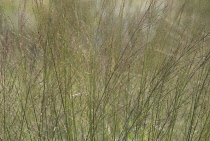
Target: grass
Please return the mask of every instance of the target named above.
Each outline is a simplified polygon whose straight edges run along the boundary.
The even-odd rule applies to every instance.
[[[24,21],[24,16],[19,16],[19,27],[7,27],[7,23],[12,21],[4,20],[7,16],[4,10],[1,11],[0,74],[0,140],[76,140],[145,141],[149,140],[170,141],[176,140],[191,141],[208,141],[210,137],[209,123],[210,119],[210,89],[209,80],[210,64],[209,35],[208,26],[198,18],[188,16],[188,2],[181,3],[177,0],[173,4],[169,2],[163,6],[153,1],[148,2],[148,7],[139,13],[133,9],[133,16],[130,15],[127,4],[135,5],[135,1],[128,2],[124,1],[102,1],[97,5],[95,1],[55,0],[44,3],[34,0],[32,4],[27,3],[28,7],[33,7],[32,11],[36,22],[32,21],[29,27]]]

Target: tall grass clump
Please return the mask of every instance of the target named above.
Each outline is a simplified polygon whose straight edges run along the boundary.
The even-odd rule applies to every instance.
[[[149,140],[160,141],[208,141],[210,137],[209,127],[210,123],[210,60],[210,52],[209,41],[210,35],[208,21],[204,22],[201,16],[210,11],[208,8],[203,8],[204,4],[200,2],[201,7],[196,7],[196,11],[192,10],[199,1],[180,1],[132,0],[128,1],[124,0],[49,0],[44,1],[38,0],[14,2],[10,2],[3,0],[0,6],[0,37],[0,136],[0,140],[54,140],[81,141],[85,140],[96,141],[145,141]],[[13,19],[10,11],[16,9],[19,13]]]

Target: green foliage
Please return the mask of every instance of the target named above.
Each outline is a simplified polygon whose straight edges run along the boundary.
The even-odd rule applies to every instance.
[[[30,28],[23,20],[19,20],[18,30],[12,27],[1,30],[0,51],[0,140],[65,140],[74,141],[78,140],[131,141],[163,140],[167,141],[174,140],[195,140],[208,141],[209,137],[210,102],[209,71],[210,61],[209,38],[208,25],[200,22],[203,17],[185,17],[190,14],[189,10],[193,4],[183,3],[176,1],[175,5],[167,1],[164,7],[159,7],[155,1],[150,1],[148,8],[140,13],[133,8],[131,3],[121,0],[98,1],[68,0],[57,0],[43,1],[36,0],[26,3],[26,12],[33,11],[34,20],[29,22],[34,28]],[[132,11],[133,15],[129,17],[125,14],[130,14],[126,9]],[[2,23],[10,23],[10,21],[2,19]],[[0,15],[4,15],[4,9]]]

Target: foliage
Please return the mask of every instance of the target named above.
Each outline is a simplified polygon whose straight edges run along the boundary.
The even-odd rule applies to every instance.
[[[209,36],[208,26],[199,16],[187,17],[191,4],[175,1],[165,2],[163,7],[156,2],[151,0],[147,9],[142,11],[134,10],[132,16],[125,16],[130,14],[126,9],[131,4],[123,0],[96,1],[70,0],[59,0],[44,1],[35,0],[30,4],[24,3],[32,8],[34,19],[30,21],[33,26],[29,26],[25,22],[23,14],[19,18],[18,27],[11,27],[1,26],[0,54],[0,140],[101,140],[137,141],[158,140],[195,140],[208,141],[210,136],[209,124],[210,120],[210,86],[209,82],[210,64]],[[1,14],[2,23],[12,22],[4,20],[7,16],[2,9]],[[203,13],[199,9],[197,14]]]

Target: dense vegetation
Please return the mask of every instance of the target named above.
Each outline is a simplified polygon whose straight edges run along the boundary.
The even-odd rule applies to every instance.
[[[3,0],[0,6],[0,109],[0,140],[7,141],[12,140],[58,140],[81,141],[85,140],[108,141],[171,141],[210,141],[210,135],[210,60],[210,34],[210,20],[206,17],[210,12],[209,8],[210,3],[203,0],[171,1],[162,1],[149,0],[145,3],[141,1],[113,0],[57,0],[43,1],[39,0],[15,2],[10,2]]]

